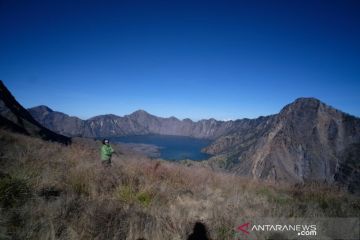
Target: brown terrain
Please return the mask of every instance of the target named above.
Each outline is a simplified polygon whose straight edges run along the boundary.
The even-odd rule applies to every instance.
[[[360,217],[360,198],[354,193],[358,187],[357,176],[359,169],[358,125],[359,119],[336,110],[314,99],[301,99],[283,109],[279,114],[254,120],[244,120],[236,132],[217,137],[206,150],[215,154],[210,160],[201,162],[170,162],[159,159],[151,159],[121,146],[113,145],[117,152],[111,168],[104,168],[99,161],[100,142],[92,139],[75,137],[70,140],[45,128],[31,118],[1,83],[1,117],[7,120],[1,121],[0,140],[0,239],[128,239],[167,240],[186,239],[191,233],[195,222],[201,222],[206,227],[211,239],[227,240],[234,239],[237,226],[242,223],[239,218],[251,219],[258,217]],[[281,181],[289,178],[297,181]],[[269,239],[269,235],[262,238]]]

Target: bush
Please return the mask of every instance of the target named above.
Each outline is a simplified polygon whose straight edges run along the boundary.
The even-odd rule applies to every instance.
[[[14,177],[8,176],[6,176],[0,179],[0,203],[2,207],[7,208],[11,208],[20,206],[24,204],[31,196],[31,190],[26,180]]]
[[[116,199],[124,203],[130,204],[136,202],[142,206],[144,207],[148,207],[152,201],[153,199],[153,194],[152,194],[148,191],[135,191],[131,186],[127,185],[122,185],[124,186],[120,186],[115,190],[114,194]]]
[[[133,190],[130,186],[126,185],[122,185],[124,186],[120,186],[115,190],[114,194],[116,199],[120,201],[128,204],[132,203],[135,197],[135,194]]]
[[[151,194],[148,192],[141,192],[137,194],[137,199],[141,206],[142,205],[144,207],[148,207],[150,204],[153,198],[152,194]]]

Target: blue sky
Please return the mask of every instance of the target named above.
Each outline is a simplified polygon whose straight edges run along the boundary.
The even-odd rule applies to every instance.
[[[0,77],[19,101],[26,107],[45,105],[57,110],[86,119],[95,115],[111,113],[119,115],[128,114],[140,108],[159,116],[173,116],[198,120],[204,118],[228,119],[249,118],[276,113],[285,105],[300,97],[315,97],[337,108],[360,117],[360,1],[318,1],[314,0],[284,1],[127,1],[22,1],[0,0]]]

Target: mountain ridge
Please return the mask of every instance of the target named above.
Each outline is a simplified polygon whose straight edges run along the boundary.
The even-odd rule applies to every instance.
[[[143,110],[138,110],[124,116],[120,116],[113,114],[107,114],[95,116],[85,120],[83,120],[77,117],[72,117],[63,113],[55,111],[52,112],[44,110],[44,106],[39,106],[28,109],[35,119],[52,130],[68,136],[99,137],[130,135],[149,134],[153,133],[157,134],[174,135],[188,136],[200,138],[213,138],[219,136],[224,133],[224,129],[219,129],[219,132],[206,132],[210,125],[218,125],[222,123],[226,123],[226,121],[219,121],[212,118],[210,119],[204,119],[197,121],[193,121],[188,118],[181,120],[175,117],[158,117]],[[227,125],[231,125],[236,121],[227,121]]]
[[[121,116],[113,114],[105,114],[92,117],[85,120],[79,118],[75,116],[70,116],[64,113],[53,110],[43,105],[28,109],[34,118],[45,126],[54,131],[67,136],[100,137],[131,135],[154,134],[173,135],[188,136],[192,137],[214,139],[234,130],[242,125],[243,122],[250,121],[259,121],[277,114],[273,114],[266,116],[260,116],[256,118],[245,118],[225,121],[212,118],[208,119],[203,119],[196,121],[186,118],[181,120],[175,117],[158,117],[142,109],[137,110],[129,114]],[[279,114],[287,108],[297,105],[320,103],[327,105],[318,99],[311,97],[302,97],[296,99],[291,103],[283,107],[278,114]],[[211,131],[210,127],[217,130]]]

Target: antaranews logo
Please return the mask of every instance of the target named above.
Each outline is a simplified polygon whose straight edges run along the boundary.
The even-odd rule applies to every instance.
[[[309,239],[360,239],[360,233],[359,229],[360,223],[359,218],[265,218],[258,217],[245,222],[243,217],[237,220],[241,223],[234,228],[234,240],[246,240],[265,239],[269,238],[274,239],[284,238],[289,239],[300,239],[298,240]]]
[[[308,224],[250,224],[250,222],[246,222],[236,227],[236,232],[235,237],[245,237],[250,235],[250,233],[257,232],[271,232],[275,233],[294,232],[296,235],[301,236],[316,236],[317,232],[316,229],[316,225],[314,224],[306,225]]]

